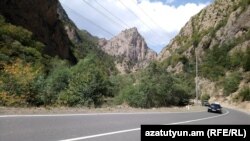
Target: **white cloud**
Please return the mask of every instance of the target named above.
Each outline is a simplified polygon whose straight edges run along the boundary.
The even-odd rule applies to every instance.
[[[124,28],[137,27],[139,31],[144,37],[150,48],[158,52],[174,37],[190,18],[192,16],[197,13],[208,4],[199,4],[189,3],[177,7],[169,5],[160,1],[140,0],[75,0],[60,0],[62,4],[66,10],[69,16],[76,24],[80,29],[85,29],[91,33],[91,34],[109,39],[114,35],[116,35],[124,29]],[[99,4],[100,4],[104,7],[116,17],[119,17],[123,22],[115,18],[103,9]],[[103,29],[101,29],[83,18],[88,18],[89,20],[102,27]],[[113,34],[111,35],[102,30],[104,29]],[[165,2],[172,2],[175,0],[168,0]],[[88,5],[91,5],[96,8],[94,9]],[[81,16],[75,14],[77,11]],[[98,13],[97,8],[102,14]],[[73,10],[74,11],[69,10],[68,7]],[[131,13],[132,10],[135,14]],[[129,7],[129,11],[126,7]]]

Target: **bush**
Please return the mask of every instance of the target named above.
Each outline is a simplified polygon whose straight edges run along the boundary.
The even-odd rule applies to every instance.
[[[129,85],[124,87],[119,93],[118,98],[120,103],[124,102],[129,104],[129,106],[146,108],[157,107],[176,105],[180,106],[181,105],[185,105],[188,100],[191,96],[191,92],[186,82],[178,78],[172,76],[164,69],[158,64],[156,63],[151,63],[146,69],[137,74],[137,80],[132,83]]]
[[[122,100],[122,102],[126,102],[129,105],[133,107],[142,107],[146,108],[147,106],[147,99],[144,93],[143,94],[141,90],[140,92],[140,88],[137,84],[137,86],[129,85],[131,86],[128,86],[124,89],[123,89],[121,93],[123,94],[120,96],[120,100]]]
[[[54,70],[48,77],[45,81],[45,84],[43,93],[41,98],[44,104],[47,105],[52,105],[56,103],[58,98],[59,93],[67,89],[69,84],[69,80],[71,79],[71,74],[68,68],[66,67],[59,67],[59,68]]]
[[[25,101],[25,97],[22,96],[12,95],[8,93],[4,92],[0,92],[0,105],[5,106],[24,106],[26,105]]]
[[[250,87],[248,86],[246,86],[242,88],[238,94],[238,95],[235,96],[233,100],[236,102],[250,101]]]
[[[107,84],[103,78],[98,72],[90,72],[92,73],[85,74],[81,74],[77,75],[70,80],[69,84],[69,88],[59,97],[59,101],[63,101],[60,103],[67,103],[68,106],[78,106],[76,105],[86,106],[90,107],[92,104],[96,107],[101,105],[103,101],[103,97],[107,95]],[[65,99],[65,97],[67,98],[69,99]]]
[[[236,40],[231,40],[230,42],[226,43],[223,44],[219,46],[219,45],[214,46],[212,49],[207,51],[203,62],[201,66],[201,73],[203,77],[213,80],[218,80],[219,78],[224,76],[227,69],[231,69],[234,65],[235,66],[239,65],[239,58],[234,55],[232,56],[231,57],[228,53],[237,43],[238,45],[238,40],[234,39]]]
[[[10,59],[9,56],[8,56],[4,54],[0,53],[0,61],[2,61],[6,62]]]
[[[250,101],[250,88],[249,87],[245,87],[239,92],[239,96],[241,100],[242,101]]]
[[[104,101],[104,97],[113,95],[112,94],[112,89],[111,91],[110,87],[111,84],[109,80],[108,73],[101,63],[102,62],[98,60],[95,55],[88,55],[84,60],[80,60],[78,64],[71,69],[72,77],[69,81],[68,88],[63,92],[59,94],[58,103],[61,104],[65,104],[68,106],[86,106],[91,107],[92,105],[96,107],[100,106]]]
[[[215,81],[219,80],[219,78],[224,76],[225,74],[225,70],[222,66],[214,65],[214,66],[210,64],[203,63],[200,68],[200,70],[199,70],[202,76],[211,80]]]
[[[97,47],[97,43],[95,38],[84,38],[82,45],[78,44],[74,50],[76,54],[81,60],[77,65],[73,66],[69,65],[69,63],[56,57],[50,57],[42,53],[44,46],[43,44],[37,41],[32,38],[32,33],[25,29],[5,22],[4,18],[0,15],[0,75],[0,105],[5,105],[10,106],[14,105],[45,106],[55,106],[58,104],[65,106],[75,106],[82,105],[90,106],[92,105],[97,106],[101,105],[105,97],[113,96],[114,89],[109,80],[109,76],[116,74],[116,71],[113,58],[106,54]]]
[[[25,101],[26,101],[29,106],[39,106],[44,105],[46,104],[44,100],[45,84],[46,84],[45,80],[46,81],[45,77],[41,74],[39,75],[29,83],[29,90],[25,91],[27,92]]]
[[[240,0],[239,5],[239,6],[243,8],[243,11],[248,8],[249,3],[250,5],[250,0]]]
[[[244,61],[244,53],[240,51],[238,51],[234,53],[230,56],[230,63],[231,69],[235,69],[236,68],[241,67]]]
[[[178,54],[173,54],[173,55],[163,61],[162,64],[164,67],[168,67],[170,65],[174,66],[177,65],[178,62],[180,62],[184,64],[184,66],[187,62],[188,64],[188,58],[187,60],[186,56]]]
[[[228,96],[229,95],[237,90],[240,82],[242,78],[241,77],[239,73],[233,73],[231,74],[225,78],[223,86],[224,88],[224,95]]]
[[[191,95],[189,93],[191,92],[189,91],[188,90],[187,86],[186,86],[182,84],[174,84],[172,90],[172,92],[171,93],[173,98],[171,99],[173,100],[172,103],[169,104],[171,104],[179,106],[183,106],[189,103],[186,102],[190,100],[189,99]]]
[[[246,54],[244,56],[243,63],[243,67],[245,71],[250,71],[250,48],[247,48]]]
[[[14,26],[9,24],[3,24],[2,26],[1,24],[0,31],[0,35],[6,35],[11,37],[16,40],[20,41],[21,43],[25,45],[29,45],[31,42],[32,33],[29,31],[21,27]]]
[[[205,101],[210,99],[210,95],[207,94],[203,94],[201,97],[201,101]]]

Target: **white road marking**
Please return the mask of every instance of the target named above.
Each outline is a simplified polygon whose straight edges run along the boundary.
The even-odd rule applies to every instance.
[[[141,129],[139,128],[135,128],[133,129],[123,130],[119,131],[111,132],[100,134],[94,135],[86,136],[75,138],[70,139],[60,140],[61,141],[75,141],[87,139],[92,138],[103,136],[111,135],[116,134],[129,132],[133,131],[137,131]]]
[[[112,135],[116,134],[129,132],[133,131],[137,131],[141,129],[139,128],[133,128],[135,129],[130,129],[117,131],[105,133],[93,135],[80,137],[68,139],[60,140],[58,141],[77,141],[87,139],[99,137],[103,136]],[[172,123],[166,124],[167,125],[173,125],[187,123],[198,121],[200,121],[210,119],[216,118],[227,115],[228,113],[229,115],[229,111],[227,110],[226,109],[226,113],[220,115],[209,117],[197,119],[185,121]]]
[[[227,112],[223,114],[216,116],[209,117],[198,119],[186,121],[179,122],[167,124],[167,125],[171,125],[180,124],[194,122],[204,120],[215,118],[227,115],[228,113],[229,115],[229,111],[227,110],[226,109]]]

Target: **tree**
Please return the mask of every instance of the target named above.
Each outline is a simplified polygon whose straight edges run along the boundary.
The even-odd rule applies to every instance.
[[[87,56],[84,60],[80,60],[78,64],[71,69],[72,73],[72,77],[69,82],[68,88],[65,92],[60,93],[58,101],[59,104],[65,104],[69,106],[86,106],[91,107],[92,105],[96,107],[101,105],[105,96],[110,96],[111,94],[110,86],[110,82],[108,78],[108,74],[105,70],[105,69],[100,63],[98,59],[96,59],[96,56],[90,55],[91,56]]]
[[[224,86],[224,95],[228,96],[229,95],[237,90],[241,79],[241,77],[239,73],[233,73],[229,75],[225,78],[223,86]]]

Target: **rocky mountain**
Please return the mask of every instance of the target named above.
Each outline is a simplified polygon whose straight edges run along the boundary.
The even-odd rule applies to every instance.
[[[44,52],[45,53],[51,56],[55,56],[57,55],[64,59],[69,59],[72,63],[76,63],[78,58],[83,58],[91,51],[95,52],[99,52],[96,48],[99,44],[102,50],[108,54],[116,57],[116,61],[117,67],[121,72],[132,72],[138,69],[142,68],[148,64],[151,60],[156,58],[156,53],[149,49],[146,43],[143,38],[138,32],[136,28],[129,29],[122,32],[122,33],[108,41],[106,40],[100,40],[90,34],[85,30],[79,30],[73,22],[69,18],[58,0],[49,1],[37,0],[2,0],[0,3],[0,14],[4,16],[7,22],[24,27],[33,33],[34,37],[45,45]]]
[[[63,8],[59,2],[58,5],[57,12],[59,16],[59,19],[63,22],[64,28],[65,29],[68,36],[70,40],[74,43],[80,43],[82,40],[79,34],[79,29],[77,27],[71,20],[68,16],[64,9]]]
[[[250,56],[250,9],[250,0],[215,0],[213,3],[202,10],[196,15],[191,18],[181,30],[179,34],[162,50],[157,59],[162,63],[168,71],[180,75],[185,74],[194,80],[195,74],[196,57],[197,55],[199,81],[200,95],[209,95],[217,98],[221,96],[225,98],[222,99],[231,101],[238,99],[244,92],[250,95],[248,91],[250,87]]]
[[[4,16],[7,22],[17,25],[21,26],[31,31],[35,37],[35,38],[46,45],[44,52],[52,56],[58,55],[62,58],[70,60],[72,63],[76,63],[76,59],[71,50],[73,45],[69,39],[76,40],[76,41],[80,40],[76,32],[76,28],[69,19],[67,15],[61,6],[58,0],[45,0],[47,1],[41,0],[0,0],[0,14]],[[65,26],[65,23],[71,23],[69,24]]]
[[[115,57],[116,59],[116,65],[119,71],[123,73],[133,72],[137,70],[146,67],[149,62],[157,58],[157,53],[150,49],[147,45],[144,39],[140,34],[136,28],[130,28],[132,29],[127,29],[123,31],[118,35],[109,40],[104,39],[100,39],[99,41],[99,45],[102,50],[108,54]]]

